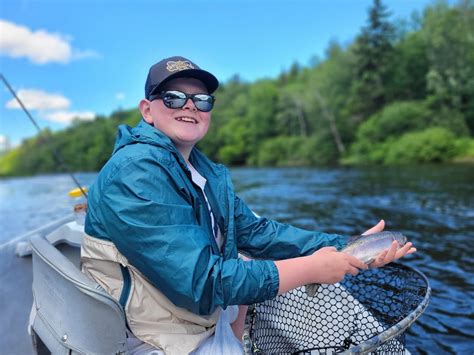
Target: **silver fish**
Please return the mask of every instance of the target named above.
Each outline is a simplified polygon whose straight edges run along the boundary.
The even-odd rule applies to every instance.
[[[350,237],[347,246],[340,251],[344,252],[356,257],[364,263],[369,264],[374,261],[379,254],[384,250],[389,249],[395,239],[398,243],[398,249],[399,249],[406,244],[407,240],[406,236],[399,232],[383,231],[381,232],[365,235]],[[306,286],[306,292],[308,296],[313,297],[317,291],[320,285],[318,284],[310,284]]]

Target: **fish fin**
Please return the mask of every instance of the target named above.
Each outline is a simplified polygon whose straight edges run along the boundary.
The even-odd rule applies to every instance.
[[[318,290],[320,286],[320,284],[309,284],[305,286],[306,294],[310,297],[314,297],[314,296]]]
[[[369,265],[370,264],[374,261],[376,261],[374,260],[377,258],[373,257],[369,259],[365,261],[364,260],[365,264]]]

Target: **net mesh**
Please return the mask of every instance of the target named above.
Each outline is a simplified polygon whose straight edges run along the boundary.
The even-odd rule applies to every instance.
[[[253,306],[248,312],[247,321],[248,341],[252,353],[293,353],[330,354],[342,352],[355,345],[359,345],[377,336],[406,317],[418,307],[427,294],[428,286],[425,278],[419,272],[400,264],[393,263],[382,268],[368,270],[360,273],[356,276],[347,276],[341,283],[332,285],[321,285],[314,297],[307,296],[305,287],[300,287],[273,299]],[[379,342],[379,346],[374,353],[405,354],[403,329],[400,329],[395,337],[385,343]]]

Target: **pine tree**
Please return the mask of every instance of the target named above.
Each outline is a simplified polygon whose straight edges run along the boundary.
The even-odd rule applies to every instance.
[[[395,34],[395,28],[389,21],[390,14],[380,0],[374,0],[373,6],[369,10],[368,25],[362,29],[362,33],[358,36],[354,49],[355,59],[354,74],[354,78],[352,90],[352,97],[350,101],[351,111],[358,116],[362,118],[366,118],[383,107],[386,102],[386,87],[390,58],[393,52],[393,42]]]

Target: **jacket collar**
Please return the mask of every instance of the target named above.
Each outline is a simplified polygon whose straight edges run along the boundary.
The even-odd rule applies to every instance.
[[[125,146],[138,143],[147,144],[162,148],[171,153],[179,163],[184,170],[189,172],[186,162],[170,138],[161,131],[153,126],[149,124],[142,119],[134,128],[124,125],[119,126],[113,153],[114,154]],[[191,151],[189,160],[192,165],[204,176],[211,174],[215,176],[219,174],[221,167],[211,161],[195,147]]]

